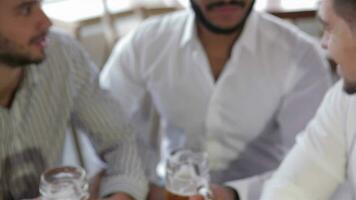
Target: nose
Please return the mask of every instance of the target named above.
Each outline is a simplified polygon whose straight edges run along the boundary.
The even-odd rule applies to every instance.
[[[52,23],[50,19],[48,17],[41,8],[40,10],[39,15],[38,25],[37,23],[37,28],[42,31],[44,30],[48,30],[52,25]]]

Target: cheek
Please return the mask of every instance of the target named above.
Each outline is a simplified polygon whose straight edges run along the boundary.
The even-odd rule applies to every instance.
[[[204,11],[204,9],[209,2],[200,0],[192,0],[192,2],[196,5],[203,11]],[[191,0],[188,1],[191,2]]]
[[[334,32],[329,35],[328,44],[327,42],[329,52],[331,57],[339,64],[344,64],[346,60],[349,55],[347,54],[349,54],[347,40],[346,42],[344,36]]]
[[[354,82],[356,79],[356,68],[355,68],[353,63],[355,63],[356,61],[356,57],[355,59],[356,52],[355,48],[351,48],[350,43],[347,43],[347,41],[340,41],[340,39],[338,40],[331,40],[330,45],[330,54],[332,54],[333,59],[339,64],[338,69],[338,71],[339,75],[349,82],[352,81]]]
[[[330,40],[329,33],[325,32],[324,32],[322,37],[321,40],[321,44],[322,48],[327,49],[328,49],[329,43],[329,38]]]
[[[339,43],[338,43],[336,38],[332,36],[331,36],[328,41],[327,46],[328,44],[328,49],[331,56],[337,61],[338,59],[339,52],[340,50]]]
[[[24,47],[28,45],[30,40],[30,34],[25,30],[21,30],[23,31],[14,31],[9,34],[8,35],[9,40],[10,40],[15,43],[21,46],[25,46]]]
[[[11,24],[11,25],[7,26],[3,33],[4,33],[4,35],[12,41],[19,44],[23,45],[27,45],[29,44],[29,40],[39,32],[39,30],[35,28],[31,22],[30,21],[26,21],[27,23],[24,22],[24,20],[13,20]],[[18,24],[15,26],[12,24]]]
[[[336,56],[335,60],[341,64],[344,63],[348,63],[352,60],[353,60],[356,55],[355,52],[356,52],[356,48],[354,42],[356,42],[352,40],[349,35],[341,34],[334,34],[330,39],[329,46],[330,44],[330,51]]]

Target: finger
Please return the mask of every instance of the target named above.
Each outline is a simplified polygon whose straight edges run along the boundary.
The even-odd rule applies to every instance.
[[[203,197],[199,195],[195,195],[197,196],[192,196],[188,199],[191,200],[203,200]]]
[[[21,199],[24,200],[41,200],[39,197],[38,198],[30,199]]]

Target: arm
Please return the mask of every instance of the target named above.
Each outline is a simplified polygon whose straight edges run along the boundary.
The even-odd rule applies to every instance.
[[[303,130],[315,114],[326,92],[331,85],[331,76],[328,63],[326,57],[321,54],[320,49],[308,44],[304,49],[297,49],[304,53],[296,53],[299,55],[293,55],[297,60],[294,68],[290,72],[285,82],[284,96],[276,116],[276,120],[281,133],[282,139],[283,157],[291,148],[295,142],[296,135]]]
[[[104,177],[101,183],[101,196],[117,193],[124,193],[129,195],[138,200],[144,199],[147,192],[147,183],[142,168],[142,164],[139,158],[134,134],[128,123],[123,111],[118,103],[112,99],[108,92],[101,89],[98,83],[98,72],[95,66],[89,60],[85,53],[80,53],[81,57],[77,58],[76,68],[72,73],[77,73],[76,76],[80,82],[81,88],[78,89],[79,93],[75,102],[73,117],[74,122],[88,133],[93,143],[95,148],[107,165]]]
[[[132,197],[126,194],[120,193],[116,194],[115,194],[111,196],[110,197],[105,199],[106,200],[134,200]]]
[[[324,95],[331,83],[326,60],[314,46],[308,44],[301,53],[296,53],[296,55],[292,55],[292,60],[295,62],[291,62],[292,67],[283,85],[284,87],[284,94],[282,98],[278,109],[275,114],[274,120],[276,125],[278,128],[278,137],[267,137],[264,147],[267,155],[273,155],[275,159],[281,161],[293,145],[294,143],[296,134],[302,131],[308,122],[313,116]],[[270,176],[272,172],[266,172],[266,173],[245,179],[226,183],[237,190],[242,200],[249,199],[256,199],[260,196],[264,183]],[[300,48],[296,48],[297,50],[301,50]],[[269,145],[267,149],[266,144]]]
[[[281,199],[286,200],[292,200],[303,199],[307,200],[318,199],[327,199],[334,191],[338,184],[342,183],[345,177],[346,161],[346,153],[345,128],[344,124],[346,120],[345,116],[348,109],[347,103],[342,101],[341,93],[341,87],[335,87],[328,95],[319,110],[315,118],[310,124],[303,134],[299,136],[296,146],[292,150],[283,162],[280,168],[273,176],[272,180],[267,184],[262,197],[263,200],[268,200],[270,199],[277,200]]]
[[[212,185],[214,186],[211,186],[213,195],[213,200],[240,200],[238,195],[235,191],[235,190],[229,187],[224,187],[216,185]],[[190,200],[203,200],[205,199],[201,196],[193,196],[188,199]]]
[[[159,124],[159,116],[154,106],[146,84],[143,75],[140,62],[143,55],[138,52],[144,46],[135,46],[134,35],[131,34],[122,39],[115,48],[104,68],[100,78],[101,83],[103,87],[111,92],[121,105],[126,115],[129,119],[135,129],[135,133],[137,133],[137,140],[139,148],[139,153],[145,164],[145,171],[150,180],[154,182],[158,181],[158,178],[156,174],[156,166],[159,161],[160,149],[160,135],[158,134]]]

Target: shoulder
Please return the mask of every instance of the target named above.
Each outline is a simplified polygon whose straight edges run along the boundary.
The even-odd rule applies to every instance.
[[[50,32],[48,36],[49,43],[48,46],[48,50],[49,52],[54,51],[58,51],[63,50],[63,49],[67,51],[71,49],[80,49],[80,44],[74,38],[63,32],[58,30],[50,31]]]
[[[341,80],[339,81],[331,87],[325,96],[324,100],[321,106],[321,108],[330,107],[334,108],[335,111],[338,110],[339,110],[339,112],[346,114],[349,107],[349,105],[354,104],[354,95],[349,95],[344,92],[343,87],[344,82]],[[333,112],[336,116],[337,114],[337,112]]]
[[[264,34],[266,38],[275,43],[277,39],[279,42],[278,44],[284,45],[307,46],[318,46],[316,43],[316,39],[301,30],[296,26],[290,22],[271,15],[266,13],[257,13],[259,33]]]
[[[279,61],[284,60],[283,68],[288,69],[296,69],[302,76],[307,75],[306,72],[314,72],[311,75],[321,76],[330,78],[327,70],[328,66],[326,56],[321,47],[317,38],[312,37],[293,24],[285,20],[266,14],[259,13],[258,17],[257,34],[257,38],[264,38],[260,40],[261,49],[269,55],[274,55]],[[291,75],[293,74],[293,70],[289,70]],[[272,52],[268,49],[275,49]]]
[[[49,40],[47,50],[46,48],[47,57],[44,63],[49,70],[54,71],[61,71],[61,73],[71,73],[76,76],[80,74],[89,74],[95,71],[97,71],[96,66],[89,56],[87,52],[83,49],[79,42],[70,36],[66,34],[59,31],[52,31],[49,33],[48,40]]]
[[[157,45],[157,41],[159,41],[159,44],[164,44],[165,41],[172,40],[179,37],[184,30],[185,25],[190,13],[188,10],[182,10],[176,12],[164,15],[152,17],[146,20],[136,29],[132,32],[126,37],[125,37],[123,41],[129,41],[142,46]]]
[[[88,60],[86,59],[88,59],[86,54],[79,42],[72,37],[60,31],[56,30],[57,31],[51,31],[48,36],[48,46],[46,51],[47,53],[47,58],[50,60],[56,59],[60,59],[62,63],[63,62],[70,62],[77,61],[77,62],[82,59]]]
[[[112,64],[117,65],[117,61],[122,61],[126,60],[132,64],[132,62],[139,62],[142,60],[149,62],[145,59],[155,59],[157,55],[161,55],[165,52],[167,53],[170,51],[164,51],[164,49],[169,49],[177,45],[181,38],[185,29],[186,23],[189,18],[190,14],[189,10],[183,10],[172,13],[160,16],[152,17],[146,20],[137,28],[127,35],[122,38],[115,46],[109,59],[108,63]]]

